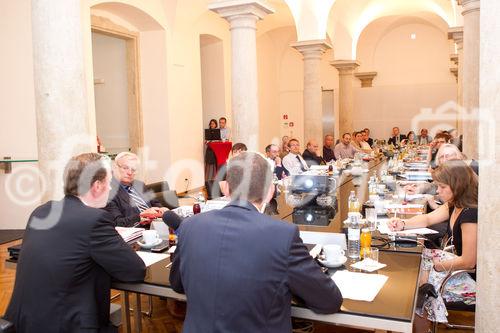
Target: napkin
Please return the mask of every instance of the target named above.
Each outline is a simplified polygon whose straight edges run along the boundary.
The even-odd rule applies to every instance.
[[[344,271],[338,271],[331,277],[340,290],[343,297],[344,298],[355,300],[366,301],[370,302],[373,301],[388,279],[388,277],[384,275],[351,272],[343,270]]]
[[[351,267],[358,269],[364,270],[370,272],[372,272],[380,269],[386,267],[386,264],[383,264],[379,262],[374,261],[373,259],[368,258],[361,261],[356,262],[356,263],[351,265]]]

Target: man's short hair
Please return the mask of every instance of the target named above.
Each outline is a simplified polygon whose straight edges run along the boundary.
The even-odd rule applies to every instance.
[[[347,132],[343,134],[342,137],[343,138],[347,135],[351,136],[352,135],[348,132]]]
[[[64,171],[64,191],[65,195],[72,195],[77,196],[82,195],[88,192],[95,181],[103,181],[110,170],[110,160],[107,156],[95,153],[84,153],[71,158],[67,164]]]
[[[243,152],[237,156],[228,161],[227,180],[230,195],[233,200],[245,200],[252,203],[261,204],[266,197],[272,181],[272,171],[268,162],[259,154],[252,152]]]
[[[292,146],[290,145],[292,141],[298,143],[299,145],[299,141],[297,139],[293,138],[289,140],[287,144],[287,145],[289,148]]]
[[[227,119],[224,117],[220,117],[219,119],[219,123],[222,119],[223,120],[227,123]]]
[[[117,163],[122,159],[127,158],[132,159],[139,160],[138,156],[135,154],[131,152],[120,152],[120,153],[116,155],[116,156],[114,160],[116,164]]]
[[[246,145],[243,143],[237,143],[233,145],[232,150],[233,153],[237,151],[246,151],[248,150]]]
[[[278,148],[279,150],[279,146],[275,144],[269,144],[269,145],[265,147],[265,152],[268,153],[270,152],[272,147],[274,146]]]

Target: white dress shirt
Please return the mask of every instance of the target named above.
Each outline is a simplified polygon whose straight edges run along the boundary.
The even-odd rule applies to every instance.
[[[291,174],[299,174],[309,169],[308,165],[307,164],[300,154],[294,154],[290,152],[283,158],[282,163],[283,167],[285,167],[290,173]]]

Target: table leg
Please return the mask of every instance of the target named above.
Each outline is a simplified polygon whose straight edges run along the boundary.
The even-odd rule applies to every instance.
[[[134,314],[135,332],[137,333],[141,333],[142,329],[142,320],[141,315],[142,317],[141,308],[141,294],[137,293],[136,296],[136,307],[134,310]]]
[[[130,312],[129,296],[129,292],[125,291],[123,293],[122,301],[123,299],[122,307],[124,311],[125,325],[125,332],[127,333],[131,333],[131,329]]]

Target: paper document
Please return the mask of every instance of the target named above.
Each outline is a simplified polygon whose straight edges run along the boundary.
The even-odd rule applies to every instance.
[[[388,279],[386,275],[351,272],[343,270],[345,271],[338,271],[331,277],[340,290],[343,297],[354,300],[366,301],[370,302],[373,301]]]
[[[378,228],[379,232],[383,234],[394,235],[398,234],[399,235],[404,235],[415,234],[419,235],[434,234],[439,233],[433,229],[425,228],[408,229],[404,230],[395,232],[396,231],[390,231],[388,224],[389,219],[379,219],[379,223]]]
[[[170,254],[160,253],[153,253],[141,251],[136,251],[137,255],[143,260],[147,268],[155,263],[167,258],[169,258]]]
[[[322,245],[320,244],[316,244],[309,252],[312,257],[315,258],[319,255],[322,249]]]
[[[134,239],[138,238],[142,236],[142,232],[146,229],[142,228],[121,227],[115,227],[116,230],[119,234],[124,240],[126,242],[128,242]]]

